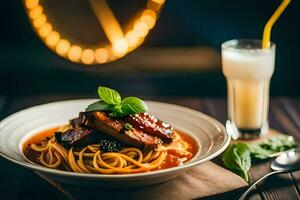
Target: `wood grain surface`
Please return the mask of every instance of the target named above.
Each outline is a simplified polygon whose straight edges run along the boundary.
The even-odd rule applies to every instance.
[[[62,200],[69,198],[51,184],[40,177],[33,172],[15,165],[1,158],[0,159],[0,181],[1,195],[12,200],[19,199],[53,199]],[[294,98],[280,97],[271,99],[269,123],[271,127],[281,132],[294,136],[299,145],[300,139],[300,98]],[[258,185],[256,189],[251,194],[249,199],[253,200],[274,199],[300,199],[299,193],[300,185],[300,172],[293,172],[272,177],[263,183]],[[152,100],[157,100],[177,104],[191,108],[212,116],[224,124],[227,118],[226,99],[184,98],[157,98]],[[58,95],[53,94],[45,96],[28,96],[11,98],[0,96],[0,115],[1,119],[17,111],[35,105],[60,100],[79,98],[87,98],[86,94],[82,96]],[[257,163],[252,167],[249,174],[252,182],[271,170],[270,165],[271,160]],[[205,199],[235,199],[244,189],[237,189],[237,190],[213,196]],[[221,164],[219,157],[213,160],[216,163]]]

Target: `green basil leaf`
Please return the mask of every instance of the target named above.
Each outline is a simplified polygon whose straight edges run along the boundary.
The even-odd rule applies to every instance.
[[[100,101],[95,102],[91,104],[86,108],[86,112],[97,111],[110,111],[114,108],[112,106],[100,100]]]
[[[260,143],[256,144],[249,144],[249,147],[251,154],[252,157],[258,159],[266,159],[272,157],[272,154],[275,154],[292,149],[296,147],[296,144],[294,138],[291,136],[283,135],[279,135],[265,140]]]
[[[123,117],[126,115],[124,113],[120,112],[112,111],[109,115],[111,116],[109,117],[118,118]]]
[[[118,104],[114,106],[112,110],[112,114],[111,112],[110,115],[112,117],[119,118],[117,117],[122,117],[126,115],[121,109],[121,105],[119,104]]]
[[[140,99],[136,97],[126,97],[121,103],[121,109],[123,112],[124,113],[128,115],[136,114],[146,112],[148,109],[148,107],[145,102]]]
[[[284,135],[277,135],[279,136],[275,136],[262,142],[260,145],[263,148],[271,150],[274,153],[285,151],[296,147],[296,144],[293,137],[292,136]]]
[[[226,150],[223,155],[223,162],[226,167],[243,178],[244,180],[248,182],[249,180],[248,172],[251,166],[251,160],[250,151],[248,145],[244,143],[237,143],[229,146]]]
[[[243,178],[247,181],[249,180],[248,171],[251,166],[251,158],[256,159],[267,159],[276,155],[281,152],[290,150],[296,147],[295,139],[291,136],[283,135],[279,135],[265,140],[259,143],[248,144],[242,143],[236,143],[229,146],[226,150],[223,155],[223,162],[226,167],[237,174]]]
[[[269,158],[269,155],[273,154],[273,152],[269,150],[263,148],[258,144],[249,144],[249,148],[251,153],[251,157],[258,159],[265,159]]]
[[[121,103],[121,98],[120,94],[116,91],[112,89],[105,87],[101,87],[101,85],[98,89],[98,94],[101,99],[106,103],[108,104],[115,105]]]

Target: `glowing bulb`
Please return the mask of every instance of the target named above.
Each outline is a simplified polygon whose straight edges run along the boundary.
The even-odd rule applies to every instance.
[[[53,47],[51,46],[55,46],[58,42],[60,38],[60,36],[58,32],[54,31],[53,31],[47,36],[46,41],[46,43],[47,45]]]
[[[149,9],[146,9],[142,14],[140,20],[146,24],[147,24],[148,28],[151,29],[153,28],[156,22],[156,13],[153,11]]]
[[[118,39],[120,40],[116,40],[113,44],[112,48],[115,55],[118,56],[123,56],[125,53],[126,55],[126,53],[128,49],[128,45],[126,40],[124,39]]]
[[[43,12],[43,8],[39,5],[35,6],[29,13],[29,16],[33,19],[35,19],[39,17]]]
[[[84,49],[82,53],[81,60],[84,64],[91,64],[93,63],[95,58],[94,51],[91,49]]]
[[[130,47],[136,46],[139,40],[139,35],[137,35],[134,31],[130,31],[126,33],[125,38],[127,42]]]
[[[71,47],[68,53],[68,57],[71,61],[75,62],[80,60],[82,51],[82,48],[76,45],[75,45],[71,46]]]
[[[147,24],[145,22],[141,21],[137,21],[134,25],[134,28],[133,29],[135,33],[141,37],[143,37],[147,35],[149,30]]]
[[[25,6],[29,9],[32,9],[33,8],[39,4],[39,0],[27,0],[25,5],[27,5]]]
[[[99,48],[95,50],[95,58],[98,63],[105,63],[108,59],[108,53],[106,49],[102,48]]]
[[[39,35],[42,37],[47,37],[50,33],[52,30],[52,25],[49,23],[47,23],[42,26],[41,27],[39,30]]]
[[[69,41],[65,39],[60,39],[62,40],[59,40],[56,46],[56,52],[60,55],[62,56],[65,55],[68,51],[70,47],[70,43]]]
[[[34,19],[33,24],[36,28],[39,28],[46,23],[47,19],[46,21],[46,16],[43,14],[38,17],[39,18]]]

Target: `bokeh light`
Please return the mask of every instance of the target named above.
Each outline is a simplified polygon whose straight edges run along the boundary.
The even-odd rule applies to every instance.
[[[85,64],[93,64],[95,58],[94,51],[91,49],[84,49],[81,56],[81,61]]]
[[[60,38],[60,36],[58,32],[54,31],[53,31],[47,36],[46,40],[46,44],[50,46],[51,47],[55,46],[58,42]]]
[[[27,0],[25,4],[28,9],[32,9],[33,8],[39,4],[39,0]]]
[[[51,33],[52,29],[52,25],[49,23],[48,23],[44,24],[44,25],[40,27],[39,31],[39,35],[42,37],[46,37]]]
[[[66,54],[68,51],[70,47],[70,43],[69,41],[65,39],[60,39],[62,40],[59,40],[56,46],[56,51],[59,55],[63,56],[66,55]]]
[[[80,60],[82,52],[82,48],[81,47],[77,45],[72,45],[74,46],[71,46],[69,51],[68,53],[68,57],[71,61],[76,62]]]
[[[31,11],[30,9],[29,16],[33,19],[35,19],[39,17],[43,12],[43,8],[39,5],[35,6]]]
[[[134,28],[133,29],[136,34],[141,37],[145,37],[148,33],[149,29],[146,23],[142,21],[139,20],[134,24]]]
[[[124,33],[120,30],[121,34],[117,35],[113,32],[108,37],[114,38],[109,42],[112,44],[101,47],[96,47],[95,50],[88,48],[84,49],[82,46],[73,44],[67,39],[62,39],[60,34],[47,19],[47,16],[43,12],[43,8],[39,0],[24,0],[25,8],[28,8],[28,15],[31,20],[33,26],[38,34],[49,48],[53,49],[57,54],[74,62],[80,62],[87,65],[98,63],[104,63],[112,61],[125,55],[140,45],[144,40],[150,29],[154,28],[157,18],[158,12],[165,0],[147,0],[147,7],[137,19],[133,23],[133,28]],[[106,26],[101,28],[107,28]]]
[[[125,38],[127,42],[129,47],[133,47],[136,46],[139,40],[139,35],[137,34],[133,31],[130,31],[126,33]]]
[[[128,45],[126,40],[124,39],[118,39],[120,40],[116,40],[112,47],[113,47],[113,53],[117,56],[122,56],[126,53],[128,49]]]
[[[33,23],[34,27],[39,28],[46,23],[47,20],[45,15],[43,14],[41,14],[38,18],[34,19]]]
[[[156,18],[156,13],[153,11],[149,9],[146,9],[142,14],[140,20],[145,23],[146,23],[149,29],[151,29],[155,26],[156,20],[157,16]]]
[[[95,60],[99,63],[103,63],[107,62],[108,58],[108,53],[106,49],[104,48],[99,48],[95,50]]]

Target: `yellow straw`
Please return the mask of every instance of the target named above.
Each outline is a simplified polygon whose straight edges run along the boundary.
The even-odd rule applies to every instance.
[[[283,1],[271,17],[267,23],[264,28],[262,44],[262,48],[269,48],[270,46],[270,42],[271,30],[273,25],[277,20],[286,8],[291,1],[292,0],[283,0]]]

